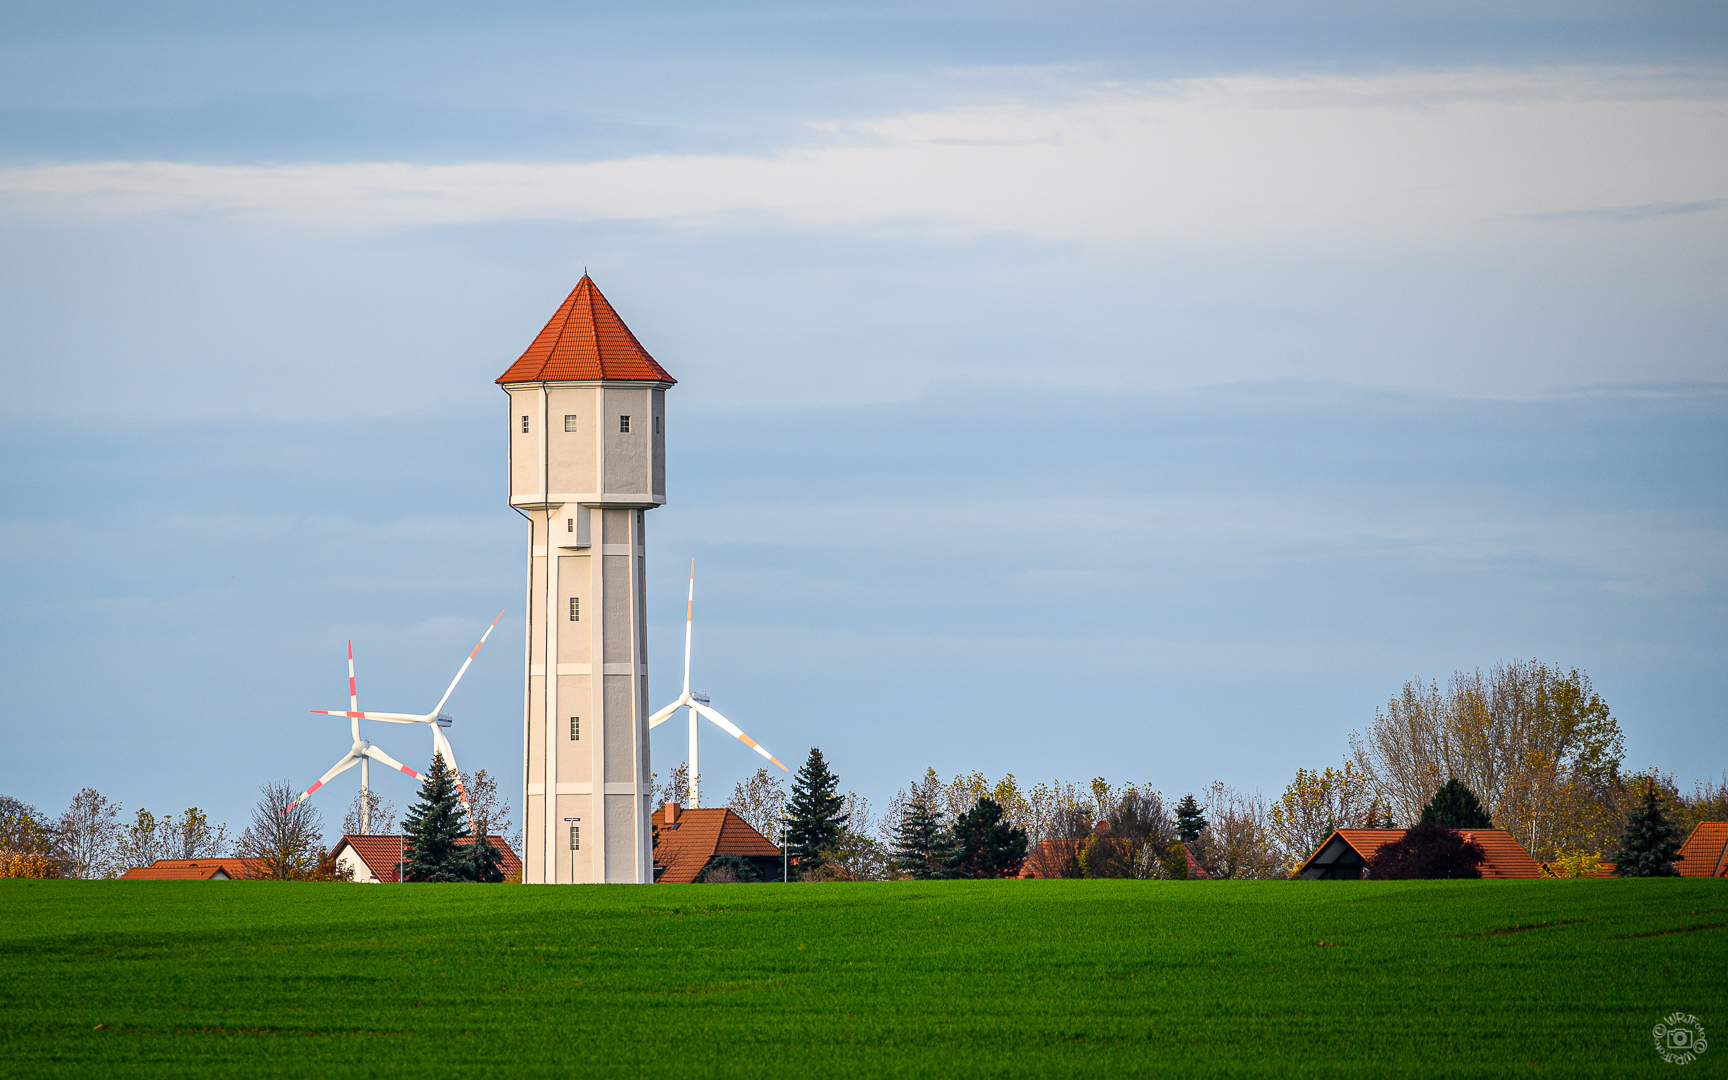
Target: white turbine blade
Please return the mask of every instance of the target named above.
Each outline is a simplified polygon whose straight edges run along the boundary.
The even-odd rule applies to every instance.
[[[308,710],[315,714],[351,717],[358,719],[366,719],[383,722],[400,723],[429,723],[431,718],[424,716],[408,714],[344,711]]]
[[[689,704],[693,708],[764,757],[789,773],[789,769],[763,747],[711,707],[692,700]]]
[[[353,714],[358,713],[357,692],[352,644],[351,638],[347,643],[350,698],[350,710],[352,733],[354,739],[357,743],[360,739],[359,724],[359,718]]]
[[[489,626],[479,641],[466,659],[436,707],[428,714],[429,718],[434,718],[440,713],[473,660],[474,656],[478,653],[504,613],[502,609]]]
[[[364,750],[365,755],[374,759],[415,779],[422,779],[421,774],[402,764],[376,746],[370,745]]]
[[[453,749],[447,737],[439,727],[432,725],[435,748],[443,756],[446,766],[454,776],[457,793],[469,819],[470,834],[474,834],[475,824],[472,808],[467,797],[459,768],[455,761]]]
[[[360,757],[351,750],[343,758],[297,798],[282,812],[284,815],[305,800],[336,776],[359,762]]]
[[[684,669],[683,694],[688,697],[690,690],[691,634],[693,619],[694,559],[692,557],[687,608],[686,643]]]
[[[648,726],[651,728],[655,727],[669,719],[680,708],[686,705],[689,700],[688,694],[684,694],[676,701],[660,710],[650,717]]]

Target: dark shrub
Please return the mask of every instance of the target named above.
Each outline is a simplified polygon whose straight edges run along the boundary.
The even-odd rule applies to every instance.
[[[1399,840],[1382,846],[1367,863],[1367,878],[1386,880],[1431,879],[1473,879],[1481,877],[1480,866],[1485,857],[1483,849],[1473,841],[1467,841],[1460,832],[1437,823],[1423,823],[1408,829]]]
[[[762,880],[756,868],[746,859],[735,854],[719,854],[712,858],[695,880],[699,883],[735,883],[758,882]]]

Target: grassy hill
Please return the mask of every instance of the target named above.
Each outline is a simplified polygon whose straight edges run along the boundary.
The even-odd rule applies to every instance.
[[[1680,880],[1554,882],[1286,883],[1067,881],[543,888],[496,886],[0,881],[0,1075],[452,1075],[461,1072],[559,1076],[966,1075],[1671,1075],[1652,1048],[1651,1025],[1674,1009],[1694,1013],[1721,1043],[1687,1068],[1687,1075],[1728,1075],[1728,881]]]

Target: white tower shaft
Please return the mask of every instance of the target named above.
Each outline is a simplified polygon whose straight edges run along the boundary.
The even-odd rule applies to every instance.
[[[664,394],[675,381],[644,350],[586,275],[526,351],[497,381],[507,394],[510,504],[529,521],[524,721],[524,883],[653,882],[646,648],[645,512],[665,503]]]

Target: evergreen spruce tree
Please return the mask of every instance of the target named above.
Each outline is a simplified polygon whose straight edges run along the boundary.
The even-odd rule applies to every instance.
[[[909,873],[914,879],[923,880],[939,879],[951,876],[948,866],[957,852],[952,835],[943,827],[925,795],[921,793],[915,796],[906,813],[896,828],[892,856],[893,868]]]
[[[838,839],[848,820],[848,816],[840,811],[845,799],[837,794],[838,779],[829,769],[819,749],[812,748],[805,762],[796,775],[787,808],[787,846],[789,855],[798,862],[800,876],[808,878],[824,867],[823,852]]]
[[[1026,858],[1028,846],[1026,833],[1004,818],[1002,806],[991,799],[982,796],[970,810],[955,822],[954,840],[957,850],[948,867],[958,876],[977,878],[998,878],[1011,876],[1019,872]]]
[[[1456,778],[1449,778],[1448,782],[1435,793],[1422,811],[1420,824],[1439,823],[1455,829],[1484,829],[1493,827],[1489,817],[1472,791]]]
[[[1185,844],[1194,842],[1206,828],[1207,822],[1200,807],[1190,792],[1177,804],[1175,811],[1178,839]]]
[[[1645,780],[1642,806],[1628,814],[1618,850],[1608,857],[1615,864],[1614,875],[1622,877],[1677,876],[1678,871],[1674,864],[1678,858],[1681,839],[1680,833],[1668,821],[1659,803],[1656,785],[1653,780]]]
[[[455,788],[455,778],[439,754],[435,754],[419,793],[419,801],[412,805],[402,823],[408,860],[404,872],[405,881],[456,882],[473,880],[474,862],[469,845],[458,845],[458,839],[469,836]]]

